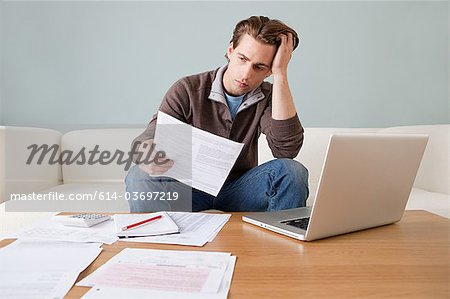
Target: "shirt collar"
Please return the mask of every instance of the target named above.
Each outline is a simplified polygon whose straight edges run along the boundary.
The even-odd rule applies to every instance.
[[[224,94],[223,81],[223,77],[224,73],[228,66],[227,64],[217,69],[216,76],[212,84],[211,91],[208,99],[219,102],[226,104],[226,99]],[[245,106],[241,106],[239,110],[245,109],[247,107],[251,105],[264,99],[265,96],[261,89],[261,85],[256,88],[245,95],[243,100],[246,104]]]

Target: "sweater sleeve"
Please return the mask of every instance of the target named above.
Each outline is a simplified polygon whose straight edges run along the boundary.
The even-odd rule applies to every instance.
[[[184,78],[178,81],[172,85],[165,95],[159,107],[159,111],[163,112],[181,121],[186,122],[189,117],[189,98],[187,90],[188,84]],[[141,143],[147,140],[154,138],[156,129],[157,118],[157,114],[154,114],[147,127],[144,132],[143,132],[132,141],[131,147],[132,151],[137,149],[138,146],[137,143]],[[132,158],[134,162],[138,154],[134,154]]]
[[[285,120],[277,120],[272,118],[272,107],[270,103],[265,110],[261,118],[260,123],[261,132],[266,135],[266,139],[274,157],[277,158],[295,158],[298,154],[303,143],[304,135],[304,130],[297,115]]]

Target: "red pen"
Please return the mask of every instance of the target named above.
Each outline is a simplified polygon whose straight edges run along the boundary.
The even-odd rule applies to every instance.
[[[124,227],[123,226],[121,230],[124,231],[135,227],[144,224],[157,220],[163,217],[161,216],[163,215],[159,215],[154,217],[135,223]]]

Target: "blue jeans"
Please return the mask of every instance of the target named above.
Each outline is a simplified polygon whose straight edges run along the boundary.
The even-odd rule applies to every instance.
[[[165,177],[151,177],[136,165],[131,168],[125,180],[127,192],[131,194],[148,194],[148,192],[178,192],[178,197],[183,200],[171,201],[150,199],[143,196],[139,199],[129,199],[130,212],[146,212],[162,210],[173,210],[186,211],[190,209],[195,212],[210,209],[216,209],[229,212],[234,211],[274,211],[295,208],[305,206],[309,192],[308,185],[308,170],[300,163],[291,159],[280,158],[265,163],[249,170],[239,177],[225,182],[217,197],[187,186],[173,179]]]

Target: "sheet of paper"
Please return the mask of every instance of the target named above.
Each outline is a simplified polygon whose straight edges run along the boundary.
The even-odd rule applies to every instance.
[[[11,237],[22,239],[49,240],[56,241],[83,242],[90,242],[110,244],[114,243],[117,239],[113,220],[110,220],[91,227],[82,227],[66,226],[56,220],[55,216],[48,219],[44,220],[24,229],[16,234],[12,234]]]
[[[168,158],[174,160],[174,166],[164,175],[174,178],[195,188],[201,190],[214,196],[217,196],[240,153],[244,145],[199,129],[184,123],[164,113],[159,111],[155,136],[155,141],[157,149],[165,151]]]
[[[226,299],[228,295],[231,284],[234,269],[236,261],[236,256],[231,256],[228,263],[227,268],[218,291],[216,294],[206,293],[200,293],[196,294],[181,292],[173,292],[153,291],[145,289],[137,289],[121,288],[99,285],[95,286],[82,297],[84,299],[111,298],[111,299],[122,298],[148,298],[171,299],[183,299],[187,298],[194,299]]]
[[[157,243],[196,246],[202,246],[208,242],[213,240],[215,236],[219,233],[220,229],[224,226],[231,216],[230,214],[193,213],[181,212],[168,212],[168,213],[178,226],[180,229],[180,234],[173,235],[145,237],[141,238],[121,239],[121,241],[132,242]]]
[[[102,243],[85,243],[63,242],[24,240],[18,240],[5,247],[0,250],[0,268],[2,273],[9,272],[7,273],[19,272],[23,273],[41,271],[56,271],[81,272],[99,255],[102,250],[100,247]]]
[[[226,222],[225,222],[219,226],[216,230],[211,233],[209,238],[208,241],[208,242],[212,242],[216,236],[217,236],[221,229],[225,226]]]
[[[17,240],[9,245],[0,249],[0,298],[63,298],[75,282],[80,272],[90,265],[94,259],[95,260],[102,250],[100,247],[102,243],[88,243],[60,242],[32,240]]]
[[[75,272],[57,271],[59,272],[46,272],[8,273],[1,271],[0,274],[0,298],[5,299],[34,299],[63,298],[70,289],[78,277],[79,273]]]
[[[137,288],[150,290],[195,293],[217,293],[229,261],[230,253],[214,252],[184,251],[176,251],[126,248],[119,253],[98,269],[94,273],[77,283],[78,286],[93,286],[98,285],[113,286],[127,288]]]

